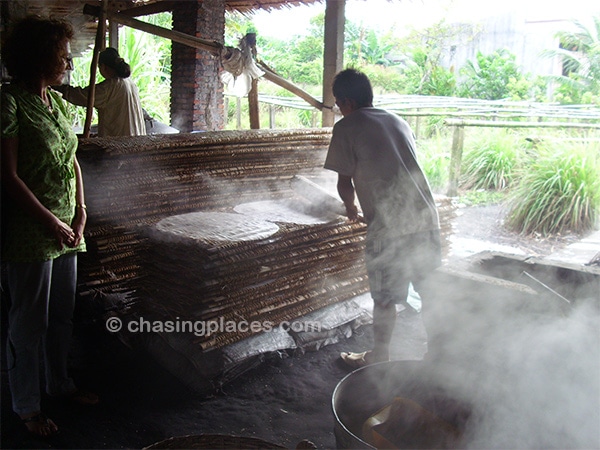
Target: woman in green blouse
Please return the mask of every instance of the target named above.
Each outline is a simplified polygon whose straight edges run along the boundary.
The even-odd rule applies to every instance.
[[[59,94],[51,90],[50,86],[61,82],[70,65],[69,42],[74,35],[70,23],[36,17],[28,17],[17,23],[6,41],[3,56],[13,82],[2,87],[1,109],[2,243],[2,261],[5,265],[10,302],[7,352],[9,380],[14,411],[20,416],[29,431],[46,437],[58,430],[56,424],[42,413],[40,407],[39,366],[38,350],[42,344],[45,367],[45,386],[48,395],[65,397],[80,403],[94,404],[99,400],[95,395],[78,390],[67,372],[67,357],[70,345],[77,273],[77,252],[86,250],[83,235],[87,216],[81,170],[76,158],[77,138],[67,119],[65,107]]]

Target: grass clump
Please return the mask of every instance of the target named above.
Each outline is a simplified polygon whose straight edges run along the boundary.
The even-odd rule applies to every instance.
[[[487,132],[483,132],[478,138],[473,140],[473,144],[466,148],[462,165],[461,188],[469,190],[475,189],[498,190],[507,189],[513,182],[515,170],[518,166],[523,145],[519,143],[519,137],[508,130],[491,130]]]
[[[464,204],[467,206],[484,206],[504,203],[507,197],[506,191],[493,191],[482,189],[478,189],[476,190],[471,190],[461,193],[459,197],[460,203]]]
[[[450,139],[442,135],[438,135],[429,139],[421,140],[417,141],[417,156],[419,163],[425,174],[433,191],[438,193],[444,191],[447,187],[449,181],[450,147]]]
[[[571,144],[549,142],[539,147],[521,174],[518,186],[510,192],[509,211],[506,223],[507,227],[522,234],[538,233],[545,236],[556,234],[567,231],[581,232],[593,229],[597,222],[600,209],[600,144]]]

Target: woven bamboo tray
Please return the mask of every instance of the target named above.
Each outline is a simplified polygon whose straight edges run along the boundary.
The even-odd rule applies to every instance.
[[[173,437],[156,443],[144,448],[144,450],[173,449],[214,449],[212,450],[221,449],[284,449],[287,448],[258,438],[216,434],[203,434],[201,435],[192,435],[177,437]]]

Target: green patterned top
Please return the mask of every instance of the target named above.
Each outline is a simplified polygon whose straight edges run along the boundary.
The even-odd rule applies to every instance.
[[[1,108],[1,138],[18,138],[17,173],[41,203],[63,222],[71,224],[75,216],[76,198],[76,180],[74,168],[74,161],[78,140],[68,120],[64,103],[59,93],[48,88],[48,94],[52,107],[52,112],[45,106],[40,96],[32,93],[17,85],[10,85],[2,87]],[[18,205],[4,198],[2,204],[2,261],[25,262],[46,261],[73,251],[85,251],[84,240],[77,248],[61,247],[55,238],[45,227],[30,216]]]

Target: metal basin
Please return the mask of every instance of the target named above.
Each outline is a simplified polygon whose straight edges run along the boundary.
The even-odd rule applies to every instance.
[[[354,371],[341,380],[336,387],[332,396],[332,407],[335,420],[334,432],[338,449],[375,448],[363,439],[362,428],[366,420],[390,403],[396,396],[415,401],[430,410],[437,409],[434,413],[464,433],[472,411],[471,404],[465,398],[454,379],[445,377],[443,373],[449,373],[438,365],[434,367],[422,361],[396,361],[370,365]],[[435,403],[438,406],[430,407]]]

